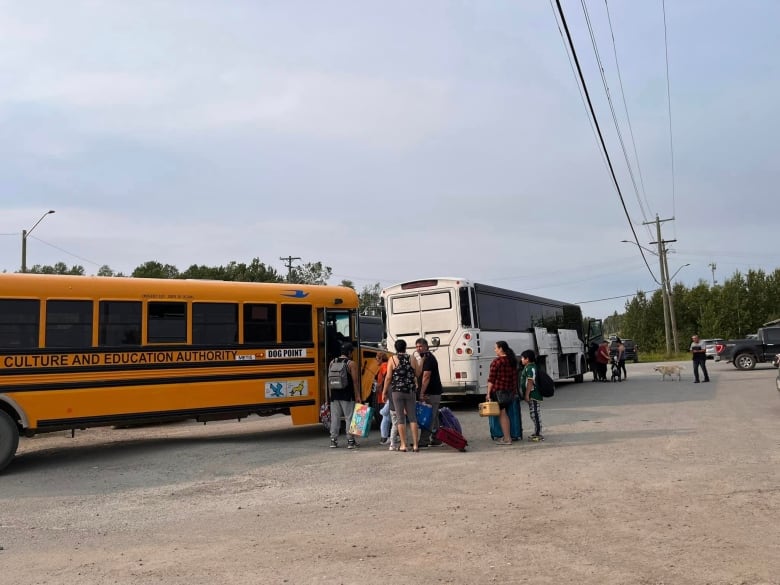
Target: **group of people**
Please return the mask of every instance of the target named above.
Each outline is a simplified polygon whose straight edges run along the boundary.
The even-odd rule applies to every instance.
[[[394,345],[395,355],[380,354],[378,358],[382,364],[377,375],[377,392],[381,392],[381,401],[385,404],[380,412],[383,416],[380,428],[381,444],[387,444],[390,451],[417,452],[422,448],[442,445],[435,437],[439,422],[437,414],[441,403],[442,387],[437,360],[431,351],[426,338],[418,338],[415,342],[415,351],[413,356],[408,355],[406,340],[398,339]],[[430,404],[433,414],[430,424],[426,427],[420,428],[417,418],[417,401]]]
[[[521,428],[520,421],[521,412],[520,405],[521,400],[528,404],[530,417],[535,429],[529,440],[535,442],[543,441],[540,403],[543,399],[541,392],[536,387],[536,377],[537,369],[535,352],[529,349],[521,352],[519,360],[510,346],[504,341],[497,341],[494,350],[497,356],[491,363],[488,379],[487,401],[498,401],[500,434],[491,432],[497,445],[511,445],[513,441],[520,439]],[[517,425],[512,425],[511,417],[517,417]],[[513,426],[518,426],[517,432],[512,430]]]
[[[441,400],[442,389],[437,360],[430,351],[426,338],[416,339],[414,356],[408,355],[406,340],[395,341],[395,355],[389,356],[381,351],[377,356],[379,366],[376,378],[376,390],[382,401],[381,445],[389,445],[389,451],[418,452],[421,447],[437,446],[443,444],[434,437],[438,424],[438,416],[433,416],[429,427],[420,429],[417,419],[417,401],[425,402],[431,406],[434,413],[438,413]],[[347,360],[350,374],[350,381],[348,388],[336,391],[330,390],[331,415],[330,432],[330,447],[337,448],[342,416],[348,421],[356,403],[361,401],[357,364],[351,359],[354,348],[350,343],[344,343],[338,360]],[[354,436],[347,432],[347,448],[355,448],[357,444]]]
[[[605,340],[598,344],[592,343],[589,349],[589,360],[591,369],[593,372],[593,381],[608,382],[607,372],[608,368],[613,359],[618,372],[618,376],[623,379],[627,379],[626,360],[626,347],[619,337],[615,339],[616,347],[616,352],[614,356],[611,355],[609,342]]]
[[[376,377],[376,390],[383,405],[381,410],[380,443],[387,446],[390,451],[417,452],[422,448],[442,445],[435,435],[439,425],[438,414],[443,390],[439,372],[438,363],[425,338],[418,338],[415,343],[414,355],[407,354],[407,342],[401,338],[394,343],[395,354],[377,353],[379,365]],[[498,445],[510,445],[513,439],[518,440],[520,433],[511,432],[515,425],[510,425],[510,415],[520,417],[520,400],[527,402],[535,431],[528,440],[543,441],[540,406],[542,395],[535,387],[536,371],[536,354],[531,350],[522,351],[519,359],[505,341],[498,341],[495,345],[496,358],[492,361],[488,378],[487,400],[499,402],[500,413],[498,417],[501,433],[491,433]],[[357,362],[351,359],[354,347],[348,342],[341,345],[341,355],[334,359],[347,362],[350,383],[344,388],[330,391],[331,416],[330,429],[330,447],[337,448],[342,416],[349,421],[356,402],[361,401]],[[417,419],[417,402],[429,404],[433,414],[429,425],[421,428]],[[355,437],[347,432],[347,449],[354,449],[357,445]]]

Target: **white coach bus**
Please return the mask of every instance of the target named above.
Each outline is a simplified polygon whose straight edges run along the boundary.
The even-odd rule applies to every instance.
[[[583,335],[583,320],[580,306],[477,283],[462,278],[432,278],[396,284],[383,290],[382,294],[386,323],[388,348],[392,349],[396,339],[404,339],[411,348],[418,337],[426,338],[437,359],[445,394],[486,394],[490,362],[495,358],[494,347],[496,341],[504,339],[517,354],[532,348],[537,354],[537,361],[555,381],[570,379],[581,383],[587,369],[586,348],[589,342],[601,340],[600,320],[589,323],[587,335]]]

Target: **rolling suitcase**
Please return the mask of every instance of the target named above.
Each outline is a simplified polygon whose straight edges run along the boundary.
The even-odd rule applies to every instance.
[[[436,439],[462,452],[466,451],[467,441],[462,434],[452,428],[444,427],[439,427],[434,435]]]
[[[453,429],[462,434],[462,429],[461,425],[459,421],[453,412],[447,407],[441,407],[439,410],[439,420],[440,426],[449,428]]]
[[[513,441],[518,440],[522,440],[523,433],[521,420],[519,399],[515,398],[507,409],[507,413],[510,421],[510,436]],[[488,418],[490,431],[491,439],[502,438],[503,434],[499,421],[499,416],[491,416]]]

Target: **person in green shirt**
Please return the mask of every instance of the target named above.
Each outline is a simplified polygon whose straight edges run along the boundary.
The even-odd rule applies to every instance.
[[[523,367],[520,380],[520,387],[523,393],[524,400],[528,403],[530,416],[534,426],[534,433],[529,437],[529,441],[536,442],[543,441],[540,404],[543,399],[541,392],[536,387],[535,381],[536,373],[536,353],[532,350],[525,350],[520,355],[520,360]]]

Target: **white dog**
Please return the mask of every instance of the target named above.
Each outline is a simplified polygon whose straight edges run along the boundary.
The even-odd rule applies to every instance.
[[[671,381],[676,374],[678,382],[681,380],[681,373],[684,368],[678,365],[662,365],[654,367],[654,370],[662,374],[662,379],[663,381],[668,375]]]

